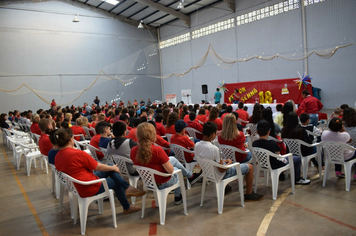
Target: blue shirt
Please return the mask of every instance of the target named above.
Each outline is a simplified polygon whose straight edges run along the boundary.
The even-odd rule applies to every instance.
[[[216,91],[214,95],[215,97],[215,101],[220,102],[222,94],[221,96],[221,93],[218,91]]]
[[[99,141],[99,144],[98,144],[100,148],[105,148],[106,150],[109,142],[110,142],[111,138],[101,137]]]
[[[59,150],[60,149],[51,149],[48,153],[48,161],[49,163],[54,165],[55,163],[55,157],[57,154]]]

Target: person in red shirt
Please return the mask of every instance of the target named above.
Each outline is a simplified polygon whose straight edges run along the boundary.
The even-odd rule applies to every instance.
[[[53,99],[50,105],[51,108],[56,107],[56,104],[55,99]]]
[[[222,114],[221,119],[222,120],[223,120],[225,116],[232,113],[233,109],[231,105],[229,105],[228,107],[227,105],[226,112]]]
[[[41,136],[38,142],[39,148],[42,155],[48,156],[48,152],[52,149],[53,146],[50,140],[48,135],[46,134],[46,130],[51,129],[53,128],[50,120],[46,118],[42,119],[41,119],[38,124],[41,131]]]
[[[142,123],[142,120],[140,119],[135,119],[134,124],[134,128],[131,129],[126,137],[127,138],[129,138],[136,142],[138,142],[137,135],[136,136],[137,130],[137,128],[140,123]]]
[[[197,133],[196,134],[196,138],[200,140],[202,140],[203,136],[202,131],[203,133],[203,127],[198,121],[196,118],[196,116],[195,112],[190,112],[189,115],[189,121],[187,122],[187,126],[191,128],[193,128],[200,132],[201,132],[201,134]]]
[[[175,126],[176,121],[180,120],[179,119],[179,117],[177,113],[173,112],[171,113],[170,113],[168,117],[168,121],[166,127],[166,133],[173,134],[175,134],[176,133]]]
[[[165,128],[162,123],[163,119],[163,115],[160,113],[159,113],[155,116],[156,130],[156,134],[162,136],[163,136],[167,133],[166,132]]]
[[[236,125],[236,119],[235,115],[231,114],[230,114],[225,117],[225,118],[223,122],[223,128],[221,132],[219,133],[218,137],[218,141],[220,145],[227,145],[246,151],[247,145],[247,143],[245,143],[246,139],[243,133],[244,132],[239,131]],[[235,152],[235,158],[237,162],[239,162],[243,163],[249,161],[252,157],[251,153],[246,154],[242,154],[237,152]]]
[[[40,122],[40,117],[37,115],[36,115],[33,120],[33,122],[30,128],[31,132],[35,134],[40,135],[42,134],[38,124],[39,120]]]
[[[222,125],[223,121],[222,120],[218,118],[218,114],[219,114],[217,107],[212,107],[210,111],[209,117],[207,118],[205,122],[211,121],[212,122],[216,123],[218,126],[218,131],[222,130]]]
[[[187,127],[187,124],[182,120],[178,120],[175,124],[175,128],[176,134],[173,134],[170,141],[171,141],[172,144],[176,144],[181,146],[189,150],[192,149],[194,149],[195,145],[193,141],[190,140],[189,136],[185,134],[185,127]],[[188,162],[189,163],[193,161],[194,155],[193,153],[185,153],[185,158],[187,163]]]
[[[197,120],[203,123],[205,123],[206,119],[207,119],[206,112],[205,108],[200,108],[198,114],[196,118]]]
[[[148,122],[144,122],[137,127],[137,136],[139,141],[139,145],[133,148],[131,152],[130,156],[134,164],[137,165],[147,167],[165,173],[172,173],[176,169],[181,169],[183,176],[187,177],[192,185],[202,176],[202,173],[196,174],[186,170],[182,164],[174,157],[168,157],[161,147],[157,146],[153,144],[156,138],[156,132],[154,126]],[[171,186],[178,182],[178,178],[177,175],[174,175],[166,177],[155,175],[155,180],[158,185],[158,189],[163,189]],[[182,203],[181,188],[174,189],[175,200],[175,204],[178,205]]]
[[[299,115],[303,113],[308,113],[310,117],[310,124],[312,124],[317,127],[319,118],[318,113],[323,107],[323,104],[316,98],[310,95],[310,94],[308,90],[303,90],[302,93],[303,101],[301,102],[297,111],[298,116]]]
[[[174,156],[174,152],[170,150],[170,143],[168,142],[163,138],[159,135],[156,134],[156,138],[155,143],[161,147],[163,148],[167,148],[169,149],[164,149],[164,150],[168,156]],[[148,121],[148,123],[151,123],[155,128],[156,130],[156,123],[153,121]]]
[[[74,148],[74,139],[71,130],[67,129],[61,129],[56,132],[55,140],[60,149],[55,158],[55,165],[57,170],[63,172],[80,181],[90,181],[105,178],[109,189],[113,189],[117,198],[123,207],[123,213],[127,214],[139,211],[141,208],[129,204],[127,197],[136,196],[134,197],[142,196],[147,193],[145,191],[141,191],[129,185],[121,176],[118,166],[107,165],[96,162],[90,155],[83,151]],[[80,196],[84,198],[93,196],[104,192],[105,190],[103,184],[99,183],[90,185],[82,185],[74,183],[75,186]]]
[[[244,108],[244,104],[243,102],[239,102],[238,106],[238,110],[235,111],[238,113],[240,119],[245,121],[248,122],[249,120],[249,114],[242,108]],[[246,126],[247,123],[241,122],[241,124],[243,127]]]
[[[84,123],[83,122],[82,118],[77,118],[76,121],[76,125],[74,125],[70,127],[74,135],[78,135],[81,134],[85,137],[86,135],[85,130],[80,126]],[[81,137],[77,136],[79,137],[75,137],[75,140],[80,141],[81,141]]]

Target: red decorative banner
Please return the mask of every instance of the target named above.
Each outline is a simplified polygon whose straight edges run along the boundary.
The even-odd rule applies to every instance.
[[[255,103],[256,101],[260,103],[274,103],[275,100],[277,104],[278,103],[284,103],[290,99],[291,99],[297,104],[302,101],[302,95],[303,85],[299,91],[299,85],[295,83],[296,77],[291,79],[270,80],[262,81],[257,81],[237,83],[226,84],[226,88],[227,88],[229,92],[225,93],[224,100],[225,103],[232,103],[233,94],[235,89],[239,90],[238,96],[240,97],[240,101],[246,103]],[[312,95],[312,87],[310,84],[306,86]]]

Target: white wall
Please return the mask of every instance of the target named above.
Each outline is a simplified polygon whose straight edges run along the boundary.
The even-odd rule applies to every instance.
[[[264,56],[277,54],[284,55],[300,54],[304,51],[302,19],[302,13],[301,8],[286,12],[281,14],[205,36],[162,49],[162,70],[164,75],[176,72],[181,73],[194,65],[207,51],[209,44],[212,44],[218,54],[228,58],[244,58],[254,55]],[[270,61],[252,60],[248,62],[237,63],[229,69],[223,69],[218,66],[209,58],[203,67],[194,70],[182,78],[174,78],[164,79],[164,94],[177,93],[177,100],[180,100],[180,89],[192,89],[192,103],[200,102],[205,97],[201,93],[201,84],[207,84],[209,88],[208,98],[212,98],[219,81],[223,80],[228,83],[293,78],[298,77],[297,70],[302,74],[305,70],[304,61],[289,61],[278,58]],[[343,45],[356,41],[356,33],[355,29],[356,21],[356,1],[348,0],[330,0],[305,7],[307,51],[333,48],[339,45]],[[332,109],[346,103],[353,106],[356,99],[353,90],[356,84],[355,76],[356,72],[355,62],[356,44],[344,49],[340,49],[331,59],[325,59],[312,55],[307,62],[309,75],[313,78],[313,85],[322,89],[321,96],[324,107]],[[176,21],[160,29],[161,41],[233,17],[252,11],[281,2],[275,0],[266,2],[261,0],[238,0],[236,4],[236,13],[229,11],[225,3],[218,4],[212,8],[201,11],[192,15],[191,20],[192,24],[190,29],[184,26],[182,22]]]
[[[160,75],[159,60],[159,54],[149,57],[157,47],[157,39],[145,30],[141,30],[136,27],[82,8],[76,7],[60,1],[49,1],[8,5],[0,9],[0,53],[1,57],[0,72],[1,89],[10,90],[15,88],[24,83],[37,91],[39,95],[48,100],[55,98],[58,104],[71,102],[79,95],[78,91],[82,91],[94,81],[101,69],[108,73],[120,76],[124,79],[137,78],[131,85],[125,86],[117,80],[110,80],[105,76],[100,77],[90,90],[85,92],[74,104],[81,105],[85,102],[92,102],[96,95],[100,97],[102,103],[117,98],[118,94],[124,101],[136,99],[161,99],[161,80],[146,76],[148,72],[155,75]],[[21,110],[46,108],[50,107],[26,87],[18,91],[13,93],[7,93],[0,91],[1,106],[0,111],[5,112],[16,109]],[[142,71],[136,71],[142,64],[150,61],[150,66]],[[79,23],[72,23],[75,14],[79,14]],[[18,8],[16,10],[8,8]]]

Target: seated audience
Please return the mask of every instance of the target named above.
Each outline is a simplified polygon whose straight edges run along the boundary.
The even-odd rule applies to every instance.
[[[277,104],[276,107],[276,113],[275,111],[272,115],[273,120],[275,120],[276,116],[281,113],[283,106],[282,104]]]
[[[179,118],[179,117],[177,113],[173,112],[170,115],[169,113],[168,121],[166,127],[166,133],[173,134],[175,134],[176,133],[175,128],[175,124],[177,120],[178,122]]]
[[[163,136],[167,133],[166,132],[165,128],[162,123],[163,117],[163,115],[159,113],[158,113],[155,118],[156,127],[156,131],[157,135]]]
[[[343,114],[343,119],[345,127],[344,127],[347,132],[356,132],[356,110],[350,107],[346,108],[345,107]]]
[[[233,112],[233,108],[231,105],[227,106],[226,111],[226,112],[222,114],[221,119],[222,120],[223,120],[225,116]]]
[[[111,124],[108,122],[103,121],[103,122],[100,123],[100,129],[98,128],[99,133],[101,137],[100,136],[99,143],[99,148],[102,148],[107,149],[108,145],[108,144],[111,140],[112,135],[113,136],[111,132]]]
[[[218,119],[218,115],[219,115],[217,107],[212,107],[210,111],[209,117],[207,118],[205,122],[211,121],[212,122],[216,123],[218,126],[218,131],[222,130],[222,126],[223,122],[219,117]]]
[[[38,123],[40,120],[40,119],[39,115],[36,115],[33,120],[33,122],[30,129],[32,133],[39,135],[41,135],[41,131],[39,127]]]
[[[70,127],[73,133],[73,135],[83,135],[84,138],[86,135],[84,128],[82,126],[83,121],[82,118],[77,118],[76,121],[76,125],[74,125]],[[82,138],[80,136],[76,136],[74,140],[81,141]]]
[[[189,121],[185,123],[187,123],[187,127],[193,128],[202,133],[203,127],[198,121],[197,119],[196,121],[196,113],[194,112],[190,112],[189,115]],[[196,135],[196,139],[201,140],[203,137],[203,135],[199,133],[195,133]]]
[[[192,149],[194,149],[195,145],[193,141],[190,140],[189,136],[185,134],[185,129],[187,126],[187,125],[183,120],[179,120],[174,124],[176,133],[172,135],[170,140],[171,144],[176,144],[181,146],[189,150]],[[185,159],[187,163],[193,162],[194,154],[192,153],[186,153],[185,151]]]
[[[10,127],[8,123],[6,122],[7,118],[7,114],[6,113],[2,113],[0,116],[0,127],[4,129],[10,129]]]
[[[114,190],[116,196],[123,208],[123,213],[127,214],[139,211],[141,207],[133,206],[128,202],[127,197],[136,196],[134,197],[142,196],[147,193],[145,191],[141,191],[131,186],[121,177],[119,169],[117,165],[113,166],[97,163],[90,155],[83,151],[73,148],[74,142],[73,136],[71,130],[67,129],[61,129],[56,132],[55,141],[60,149],[55,158],[55,165],[57,170],[63,172],[80,181],[92,181],[101,178],[105,178],[109,188]],[[93,196],[104,192],[105,190],[103,184],[99,183],[87,186],[74,183],[74,184],[78,191],[79,195],[83,198]]]
[[[140,123],[142,123],[142,120],[137,118],[134,121],[134,128],[131,129],[126,137],[131,139],[136,142],[138,142],[137,135],[136,136],[137,131],[137,128]]]
[[[202,123],[203,123],[205,122],[207,118],[206,114],[206,110],[204,108],[200,108],[197,116],[196,119]]]
[[[211,143],[216,137],[217,129],[217,125],[212,122],[206,122],[203,127],[203,140],[197,143],[195,150],[196,158],[208,159],[213,160],[223,165],[227,165],[232,164],[231,159],[224,160],[220,160],[220,155],[219,148]],[[246,192],[244,195],[244,201],[248,202],[251,201],[258,201],[262,200],[265,196],[252,192],[253,176],[253,166],[250,164],[241,163],[239,168],[241,168],[241,173],[245,176],[246,184]],[[227,169],[218,168],[214,167],[214,171],[216,176],[221,180],[231,177],[236,175],[236,167],[234,167]]]
[[[48,156],[48,152],[52,149],[53,146],[46,131],[50,130],[53,128],[50,120],[46,118],[42,119],[41,119],[38,124],[41,131],[41,135],[39,140],[38,143],[40,151],[42,155]]]
[[[240,101],[238,105],[238,110],[235,111],[239,114],[239,118],[244,121],[248,122],[249,120],[249,114],[243,109],[244,107],[244,103]],[[245,127],[247,123],[243,122],[241,122],[241,124],[244,128]]]

